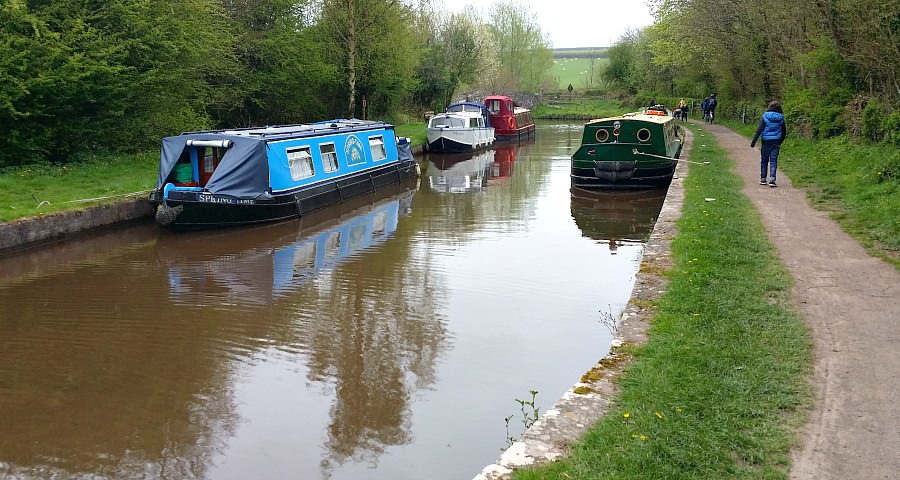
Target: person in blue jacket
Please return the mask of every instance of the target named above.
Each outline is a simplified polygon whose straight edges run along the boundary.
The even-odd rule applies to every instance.
[[[760,176],[760,185],[766,185],[768,172],[768,185],[776,188],[776,176],[777,160],[781,145],[787,134],[785,119],[780,102],[774,99],[767,105],[767,110],[762,116],[750,145],[753,149],[758,139],[762,138],[761,151]]]

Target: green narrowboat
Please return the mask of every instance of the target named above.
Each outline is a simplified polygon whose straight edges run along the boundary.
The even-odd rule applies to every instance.
[[[664,107],[651,107],[645,111],[625,114],[619,116],[592,120],[585,124],[580,148],[572,155],[571,170],[572,186],[587,189],[627,189],[667,187],[672,180],[682,147],[683,131]]]

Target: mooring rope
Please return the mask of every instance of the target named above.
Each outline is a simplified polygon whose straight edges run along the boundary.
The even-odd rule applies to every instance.
[[[81,199],[59,202],[61,204],[96,201],[115,198],[132,196],[146,194],[153,190],[143,190],[145,191],[140,191],[108,196],[98,197],[93,198]],[[50,202],[46,201],[41,201],[39,207],[45,204],[50,205]]]

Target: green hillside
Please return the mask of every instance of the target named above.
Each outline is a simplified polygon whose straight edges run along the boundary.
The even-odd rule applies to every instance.
[[[609,60],[605,57],[595,57],[592,64],[592,58],[554,58],[554,62],[551,74],[560,89],[566,89],[570,83],[575,89],[591,89],[600,87],[600,74],[607,64]],[[593,76],[589,75],[593,67]]]

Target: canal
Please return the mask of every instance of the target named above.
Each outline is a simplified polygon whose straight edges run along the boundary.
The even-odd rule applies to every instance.
[[[534,139],[468,156],[425,156],[419,179],[294,221],[252,228],[175,234],[145,223],[98,232],[55,245],[0,257],[0,478],[109,478],[234,479],[261,478],[412,480],[469,480],[496,460],[533,414],[520,403],[533,401],[539,412],[547,409],[609,350],[616,319],[629,299],[646,241],[666,192],[608,196],[569,191],[569,156],[578,146],[582,124],[540,124]]]

